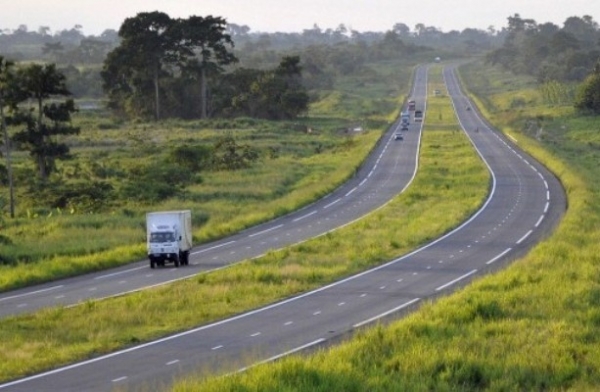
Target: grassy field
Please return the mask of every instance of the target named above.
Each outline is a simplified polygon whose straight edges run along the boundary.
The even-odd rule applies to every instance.
[[[167,286],[99,302],[90,301],[75,308],[52,308],[33,314],[0,320],[0,380],[6,380],[108,352],[216,320],[321,286],[396,257],[450,230],[469,216],[480,206],[487,193],[489,176],[466,137],[460,132],[436,129],[444,124],[456,126],[447,97],[437,97],[432,104],[438,105],[444,121],[435,126],[429,126],[423,137],[419,172],[411,188],[378,211],[347,227],[301,244],[270,253],[261,258],[241,263],[227,269],[205,274]]]
[[[532,81],[478,64],[471,64],[461,70],[462,78],[476,98],[485,115],[558,175],[568,192],[569,207],[566,216],[552,237],[540,244],[525,257],[501,272],[478,280],[458,293],[422,307],[419,311],[387,327],[379,326],[360,334],[346,344],[307,357],[295,356],[236,375],[224,378],[185,380],[174,386],[173,391],[389,391],[393,390],[428,391],[590,391],[600,389],[600,204],[600,174],[597,169],[600,159],[598,118],[577,116],[569,106],[558,107],[545,105]],[[532,122],[541,118],[543,122],[532,126]]]
[[[375,67],[371,79],[341,78],[335,91],[320,91],[318,100],[313,103],[308,117],[292,121],[273,122],[251,119],[217,119],[202,121],[183,121],[167,120],[157,123],[121,123],[102,113],[80,112],[74,119],[75,125],[81,127],[81,134],[63,139],[70,145],[74,159],[57,163],[57,171],[52,180],[80,187],[100,182],[113,186],[115,197],[100,203],[94,200],[70,198],[73,205],[63,209],[40,206],[40,199],[56,197],[52,189],[42,192],[33,190],[26,185],[35,174],[30,158],[25,152],[15,152],[15,182],[17,186],[17,219],[10,219],[7,214],[8,188],[0,188],[0,254],[0,291],[125,264],[145,257],[145,212],[189,208],[193,216],[194,242],[198,244],[219,238],[294,210],[329,193],[352,175],[398,112],[400,104],[408,90],[412,68],[407,62]],[[151,194],[153,189],[162,189],[163,182],[179,173],[191,171],[172,162],[173,150],[187,146],[208,147],[229,134],[240,146],[249,145],[260,157],[248,167],[233,171],[199,169],[176,194],[151,201],[136,199],[140,195]],[[345,132],[359,126],[364,132]]]

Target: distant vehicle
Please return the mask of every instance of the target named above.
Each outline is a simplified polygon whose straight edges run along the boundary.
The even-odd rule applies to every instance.
[[[437,63],[439,63],[441,60],[441,58],[439,57],[435,57],[434,61]]]
[[[409,129],[409,125],[407,124],[401,124],[401,126],[400,130],[403,131],[408,131]]]
[[[414,111],[416,108],[416,102],[413,100],[409,100],[408,103],[408,110],[410,111]]]
[[[397,131],[394,136],[394,139],[397,140],[403,140],[403,136],[402,133],[401,133]]]
[[[155,265],[164,266],[166,262],[173,262],[176,267],[189,264],[189,252],[192,246],[191,210],[182,210],[180,211],[174,211],[152,212],[146,214],[147,234],[147,250],[151,268],[155,268]]]
[[[414,114],[414,121],[417,122],[422,122],[423,118],[423,112],[420,110],[416,110]]]
[[[406,111],[405,111],[401,113],[401,124],[406,124],[406,125],[410,124],[410,112]]]
[[[466,108],[467,111],[470,111],[471,109],[470,105],[469,107],[468,105]]]

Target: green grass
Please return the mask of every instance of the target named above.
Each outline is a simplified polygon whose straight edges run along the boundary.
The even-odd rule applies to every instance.
[[[547,107],[532,89],[530,80],[521,85],[512,74],[475,64],[463,69],[461,74],[486,116],[517,140],[518,144],[558,174],[568,193],[568,211],[555,233],[505,270],[478,280],[458,293],[422,307],[419,311],[387,327],[379,326],[361,333],[349,342],[307,357],[292,357],[233,376],[202,381],[188,379],[178,384],[173,391],[292,391],[382,391],[399,390],[422,391],[591,391],[600,389],[600,225],[600,174],[597,169],[600,153],[597,147],[598,118],[579,116],[568,107]],[[543,134],[532,132],[526,122],[538,116],[546,117]],[[527,97],[529,104],[524,110],[514,110],[513,97]]]
[[[53,308],[31,314],[0,320],[0,379],[6,380],[94,356],[213,321],[321,286],[396,257],[450,230],[469,216],[480,206],[487,193],[489,175],[464,134],[427,127],[422,143],[420,170],[412,186],[381,209],[342,229],[292,247],[272,252],[258,259],[244,262],[223,270],[207,273],[167,286],[99,302],[90,301],[76,308]],[[448,123],[456,120],[448,117]]]
[[[0,291],[122,265],[145,258],[145,212],[173,209],[191,209],[193,218],[194,242],[198,244],[220,238],[297,209],[329,193],[352,175],[391,122],[408,87],[410,67],[405,64],[389,64],[377,69],[378,78],[360,84],[341,78],[339,90],[350,99],[341,99],[332,107],[328,97],[313,103],[308,117],[291,122],[272,122],[246,118],[193,121],[166,120],[158,123],[122,123],[109,118],[82,112],[73,120],[82,130],[81,134],[65,138],[75,156],[73,160],[57,163],[59,172],[65,182],[91,178],[110,183],[117,189],[123,185],[128,170],[165,158],[173,146],[190,144],[211,145],[225,133],[231,133],[239,144],[250,144],[260,152],[260,159],[249,168],[236,171],[202,171],[197,175],[202,179],[186,186],[182,194],[153,203],[142,203],[125,199],[114,200],[99,211],[87,211],[76,207],[59,210],[36,205],[39,195],[31,193],[24,185],[33,174],[33,167],[26,152],[14,152],[17,192],[17,219],[7,217],[8,188],[0,188],[0,229]],[[347,127],[361,126],[365,132],[344,132]],[[325,92],[324,96],[335,96],[336,92]],[[391,77],[395,78],[393,83],[385,83]]]

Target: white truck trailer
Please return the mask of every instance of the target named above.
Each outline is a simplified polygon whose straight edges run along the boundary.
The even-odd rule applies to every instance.
[[[147,249],[151,269],[157,266],[164,266],[166,262],[173,262],[176,267],[189,264],[189,253],[192,246],[191,210],[152,212],[146,214],[147,238]]]

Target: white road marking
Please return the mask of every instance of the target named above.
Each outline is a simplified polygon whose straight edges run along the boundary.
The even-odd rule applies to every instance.
[[[535,227],[538,227],[541,223],[545,217],[545,216],[543,213],[538,220],[535,225]]]
[[[306,349],[312,346],[317,345],[325,341],[327,339],[321,338],[314,341],[285,352],[269,358],[265,360],[252,365],[247,367],[242,368],[237,372],[243,372],[250,368],[263,364],[274,361],[278,359]]]
[[[440,286],[434,290],[439,291],[444,289],[464,279],[477,272],[477,270],[475,269],[471,271],[441,286]]]
[[[251,237],[249,238],[256,236],[272,231],[280,228],[283,227],[283,224],[281,224],[276,226],[275,226],[271,228],[258,232],[250,235],[247,237]]]
[[[16,295],[0,298],[0,302],[12,299],[29,296],[38,294],[58,289],[64,287],[64,285],[57,285],[59,286],[55,286],[45,289],[38,290],[22,294]]]
[[[332,206],[342,200],[340,199],[342,198],[339,198],[334,201],[323,207],[323,209],[326,209]]]
[[[491,264],[497,260],[502,257],[510,251],[513,249],[511,248],[507,248],[506,250],[501,253],[485,263],[487,264]]]
[[[369,323],[370,323],[404,308],[420,300],[420,298],[415,298],[399,306],[387,311],[368,319],[353,325],[353,328],[357,328]]]
[[[317,211],[315,210],[307,214],[297,218],[292,221],[293,222],[297,222],[308,217],[317,213]]]
[[[354,187],[354,188],[345,194],[345,198],[346,197],[350,195],[357,190],[357,187]]]
[[[215,249],[232,244],[236,242],[237,241],[230,241],[225,243],[217,245],[204,249],[191,253],[190,253],[191,255],[203,253],[211,250]]]
[[[532,230],[529,230],[524,236],[519,239],[516,243],[519,244],[525,240],[532,232]]]
[[[103,279],[119,275],[132,272],[138,270],[147,268],[147,266],[143,266],[141,267],[132,268],[127,270],[126,270],[108,274],[102,275],[95,278],[93,279],[96,280]]]

